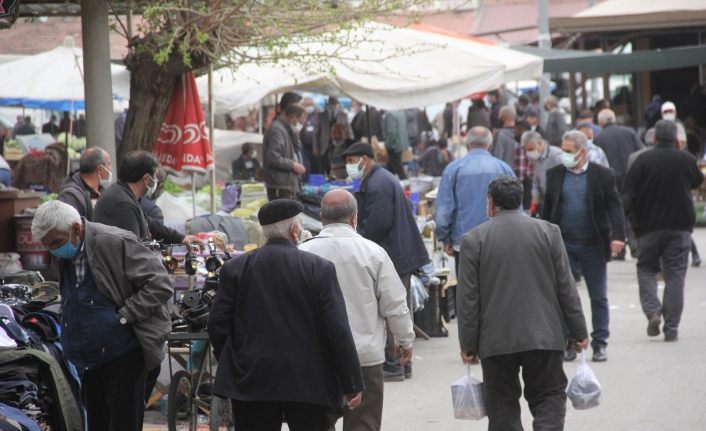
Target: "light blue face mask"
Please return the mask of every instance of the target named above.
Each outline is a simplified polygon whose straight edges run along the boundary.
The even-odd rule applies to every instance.
[[[74,258],[78,252],[81,244],[77,245],[74,245],[69,237],[66,243],[61,246],[54,249],[50,250],[50,253],[56,257],[61,259],[70,260]]]

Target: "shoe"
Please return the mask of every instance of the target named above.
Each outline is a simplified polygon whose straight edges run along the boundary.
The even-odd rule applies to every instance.
[[[664,337],[664,341],[667,342],[674,342],[678,341],[678,334],[676,331],[672,331],[666,332],[665,330]]]
[[[700,267],[701,263],[701,260],[699,256],[694,256],[692,260],[692,262],[691,266],[694,267]]]
[[[404,368],[400,367],[394,370],[383,370],[384,382],[401,382],[405,380]]]
[[[647,333],[648,336],[653,337],[660,335],[660,328],[661,318],[659,314],[654,314],[648,318],[648,322]]]
[[[595,347],[593,350],[593,356],[592,358],[593,362],[603,362],[607,361],[607,357],[606,348],[605,346],[598,346],[600,347]]]
[[[564,351],[564,361],[566,362],[570,362],[574,361],[577,357],[577,353],[573,348],[569,348]]]
[[[412,369],[412,365],[413,364],[409,363],[408,364],[404,366],[404,378],[407,379],[411,379],[413,375]]]

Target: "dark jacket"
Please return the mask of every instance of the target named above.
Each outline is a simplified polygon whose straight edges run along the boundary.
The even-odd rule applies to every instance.
[[[180,244],[184,239],[184,235],[172,229],[165,226],[160,222],[145,215],[137,199],[127,184],[118,180],[102,193],[94,209],[94,222],[117,227],[133,233],[140,239],[155,239],[170,244]]]
[[[659,144],[641,154],[634,162],[627,174],[623,199],[626,209],[630,215],[633,229],[637,237],[660,230],[692,231],[695,221],[695,213],[691,191],[703,183],[704,176],[697,166],[696,160],[690,153]]]
[[[99,191],[95,191],[83,181],[78,171],[65,179],[59,191],[57,199],[73,207],[79,212],[80,216],[92,222],[93,217],[93,206],[92,199],[98,199],[103,189],[99,187]]]
[[[382,126],[383,118],[382,114],[375,107],[368,107],[370,120],[370,130],[368,130],[368,114],[366,110],[361,109],[354,117],[351,124],[353,134],[356,141],[361,141],[365,136],[366,140],[370,131],[371,136],[375,136],[379,141],[383,141],[383,130]]]
[[[235,180],[250,181],[256,179],[258,171],[261,169],[261,165],[258,159],[252,158],[246,161],[242,155],[235,159],[232,163],[232,178]]]
[[[604,150],[610,166],[615,173],[617,186],[620,192],[622,192],[624,179],[628,169],[628,162],[630,154],[643,148],[644,146],[635,131],[630,128],[613,124],[607,124],[603,128],[600,134],[594,138],[594,144],[598,146]]]
[[[625,224],[624,213],[619,193],[616,188],[615,176],[611,170],[602,166],[589,162],[587,170],[587,190],[589,210],[597,239],[605,258],[606,262],[610,261],[612,254],[610,244],[612,240],[625,241]],[[564,166],[560,165],[547,170],[547,182],[542,217],[550,222],[559,225],[561,218],[561,206],[563,181],[567,171]]]
[[[341,407],[342,395],[360,392],[364,388],[361,370],[354,341],[351,334],[344,300],[333,264],[313,254],[298,250],[291,241],[284,240],[272,240],[262,248],[242,255],[227,262],[221,270],[219,288],[209,316],[208,330],[213,347],[219,361],[214,392],[220,396],[243,401],[278,401],[303,402],[334,407]]]
[[[279,119],[275,119],[267,130],[263,138],[264,156],[263,154],[264,178],[267,188],[288,190],[297,194],[300,192],[299,180],[293,169],[294,163],[299,161],[298,150],[297,152],[298,144],[293,141],[293,134],[290,126],[284,123]]]
[[[488,221],[470,230],[461,240],[460,263],[456,298],[460,346],[463,351],[479,354],[481,358],[539,349],[561,351],[566,347],[566,334],[579,341],[588,337],[585,321],[578,292],[570,270],[568,258],[558,226],[526,216],[516,211],[501,211]]]
[[[388,171],[376,164],[361,182],[360,191],[355,194],[358,205],[358,232],[364,237],[382,246],[388,254],[393,262],[398,273],[405,274],[410,273],[429,262],[429,258],[425,246],[413,215],[411,203],[406,197],[398,180]]]

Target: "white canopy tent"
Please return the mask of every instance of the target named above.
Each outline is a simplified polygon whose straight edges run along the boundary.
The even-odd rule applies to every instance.
[[[399,28],[377,23],[367,23],[352,38],[359,41],[342,46],[329,43],[313,43],[291,44],[290,52],[308,53],[294,60],[244,65],[236,70],[222,69],[214,72],[213,96],[216,113],[224,113],[253,105],[269,94],[283,92],[294,88],[305,89],[332,94],[344,94],[361,102],[383,109],[403,109],[436,104],[458,99],[474,92],[490,90],[505,82],[523,79],[536,79],[541,76],[543,60],[539,57],[471,40],[407,28]],[[202,99],[207,102],[207,77],[196,79]],[[313,66],[322,60],[326,61],[325,66]]]
[[[66,110],[83,110],[84,105],[83,56],[82,50],[74,47],[73,38],[67,37],[64,45],[43,53],[0,64],[0,74],[3,78],[0,82],[0,105],[9,106],[22,106],[26,107],[61,111]],[[128,99],[130,75],[125,66],[111,64],[114,97]]]

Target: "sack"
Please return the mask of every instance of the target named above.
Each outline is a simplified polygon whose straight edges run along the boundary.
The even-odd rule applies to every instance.
[[[467,374],[463,377],[451,385],[454,416],[456,419],[479,420],[486,416],[485,400],[485,396],[483,383],[476,379],[472,373],[470,365],[467,365]]]
[[[591,368],[587,364],[586,359],[587,351],[584,349],[581,362],[578,367],[575,375],[570,382],[567,389],[567,396],[571,401],[574,408],[578,410],[584,410],[597,407],[600,403],[602,392],[602,388]]]

